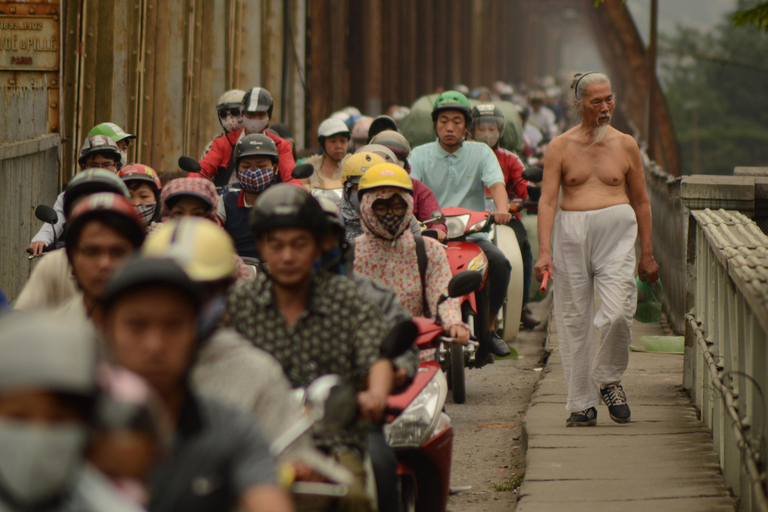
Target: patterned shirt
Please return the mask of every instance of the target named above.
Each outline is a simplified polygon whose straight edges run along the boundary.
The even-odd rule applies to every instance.
[[[237,330],[257,347],[269,353],[279,361],[291,385],[295,387],[306,387],[316,378],[328,374],[356,377],[354,384],[361,390],[369,368],[379,357],[380,347],[386,333],[386,325],[381,313],[356,290],[353,282],[342,277],[325,273],[314,278],[306,310],[302,312],[294,326],[289,327],[274,299],[271,280],[261,272],[253,282],[238,282],[229,294],[227,306],[222,323]],[[357,449],[361,454],[365,452],[366,426],[359,423],[348,431],[316,440],[319,447],[328,448],[342,445]]]

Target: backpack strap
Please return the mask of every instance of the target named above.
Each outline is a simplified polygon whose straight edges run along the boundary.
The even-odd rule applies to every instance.
[[[420,234],[414,234],[414,238],[417,257],[421,283],[422,289],[423,315],[427,318],[432,318],[426,294],[426,274],[428,262],[424,240]]]

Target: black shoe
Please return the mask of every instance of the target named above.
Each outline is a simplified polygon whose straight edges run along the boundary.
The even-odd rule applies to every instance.
[[[591,407],[582,411],[572,413],[566,422],[566,427],[577,427],[594,426],[596,425],[597,411],[595,407]]]
[[[542,322],[536,318],[532,313],[527,305],[522,308],[521,317],[521,322],[526,329],[532,329],[539,325]]]
[[[612,384],[605,387],[600,387],[600,393],[603,401],[608,407],[609,415],[614,422],[621,423],[629,423],[631,414],[627,401],[626,395],[621,384]]]
[[[489,351],[493,354],[499,357],[506,357],[512,354],[506,342],[493,330],[490,334],[489,347]]]

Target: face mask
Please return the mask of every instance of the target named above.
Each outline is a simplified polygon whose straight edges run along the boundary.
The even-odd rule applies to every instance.
[[[254,134],[263,132],[269,123],[269,118],[259,119],[250,119],[246,117],[243,117],[243,125],[248,133]]]
[[[494,148],[500,139],[499,135],[491,132],[484,132],[480,133],[476,133],[475,138],[476,141],[486,143],[489,147]]]
[[[126,166],[128,163],[128,155],[127,150],[123,151],[124,150],[118,150],[121,156],[121,164],[122,166]]]
[[[156,209],[156,201],[151,203],[147,203],[135,206],[136,210],[142,218],[145,225],[149,225],[154,217]]]
[[[0,486],[9,497],[24,506],[31,506],[49,501],[64,493],[76,473],[81,462],[87,439],[86,429],[78,425],[40,426],[28,422],[3,419],[0,423]]]
[[[223,127],[227,133],[230,133],[240,129],[243,125],[244,116],[239,116],[235,117],[230,114],[228,114],[226,118],[221,121]]]
[[[398,235],[401,230],[405,216],[405,214],[397,215],[390,211],[385,215],[381,216],[377,216],[379,220],[382,225],[390,234],[394,236]]]
[[[273,182],[275,173],[273,168],[269,168],[261,169],[252,167],[245,170],[238,170],[236,175],[244,191],[251,193],[258,193],[266,189]]]

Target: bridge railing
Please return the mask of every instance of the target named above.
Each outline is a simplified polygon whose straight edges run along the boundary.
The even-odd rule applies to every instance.
[[[768,385],[768,238],[751,219],[737,211],[692,210],[692,223],[689,241],[689,260],[694,292],[694,305],[687,317],[686,346],[687,387],[703,421],[711,431],[726,483],[740,499],[742,511],[768,511],[764,478],[766,467],[766,437],[768,433],[768,410],[766,402]]]
[[[764,477],[768,461],[768,275],[768,238],[753,218],[765,228],[768,198],[768,177],[765,169],[736,169],[735,176],[704,176],[672,177],[652,162],[646,161],[646,181],[652,207],[654,253],[661,266],[660,275],[664,288],[664,308],[671,325],[677,332],[685,332],[684,386],[689,392],[704,424],[710,429],[726,483],[740,499],[741,510],[768,512]]]

